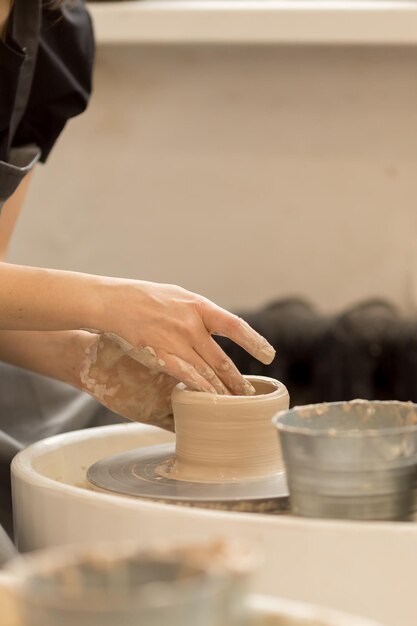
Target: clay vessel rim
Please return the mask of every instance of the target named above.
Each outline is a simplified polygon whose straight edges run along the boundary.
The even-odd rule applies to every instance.
[[[284,396],[288,393],[284,384],[277,380],[269,377],[261,376],[254,376],[246,375],[243,377],[253,383],[259,382],[271,385],[271,391],[267,393],[250,396],[237,395],[227,395],[215,394],[187,389],[183,383],[178,383],[172,393],[172,401],[186,403],[213,403],[217,404],[224,403],[224,404],[257,403],[268,401],[272,398],[276,398]]]

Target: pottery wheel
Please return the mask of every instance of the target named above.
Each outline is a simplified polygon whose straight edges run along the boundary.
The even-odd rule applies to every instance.
[[[87,473],[88,480],[97,487],[120,494],[164,501],[189,502],[201,503],[208,502],[230,503],[242,501],[262,501],[276,499],[288,500],[288,491],[285,472],[260,479],[219,483],[201,483],[180,481],[162,476],[157,473],[158,467],[170,460],[175,453],[175,443],[132,450],[103,459],[97,462],[90,467]]]

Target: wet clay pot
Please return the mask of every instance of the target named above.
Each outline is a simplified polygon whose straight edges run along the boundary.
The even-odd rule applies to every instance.
[[[256,394],[252,396],[229,396],[190,391],[182,383],[176,386],[172,395],[172,400],[176,431],[176,457],[169,474],[172,478],[195,482],[228,482],[243,481],[271,476],[284,471],[280,446],[271,419],[278,411],[287,409],[289,405],[289,397],[287,389],[281,382],[267,377],[255,376],[246,376],[256,390]]]

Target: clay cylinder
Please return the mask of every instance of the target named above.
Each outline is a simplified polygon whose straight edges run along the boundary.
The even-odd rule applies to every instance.
[[[221,482],[256,479],[273,475],[284,470],[280,446],[271,418],[279,411],[287,409],[289,405],[289,396],[286,387],[280,382],[270,378],[258,376],[246,376],[256,389],[256,396],[238,396],[218,395],[201,392],[190,391],[182,384],[177,385],[173,391],[172,400],[176,431],[176,460],[171,472],[171,477],[196,482]]]

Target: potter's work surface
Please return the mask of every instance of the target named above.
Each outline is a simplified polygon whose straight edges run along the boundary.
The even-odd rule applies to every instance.
[[[207,501],[224,502],[248,500],[256,501],[280,498],[284,500],[281,507],[285,506],[288,499],[288,493],[284,471],[263,479],[218,483],[196,483],[168,478],[157,472],[159,468],[170,461],[175,452],[175,444],[165,444],[131,451],[103,459],[90,467],[87,473],[88,480],[97,487],[127,495],[164,500],[203,502]]]
[[[249,543],[260,555],[262,565],[254,575],[253,590],[257,593],[280,596],[324,606],[373,619],[385,626],[416,626],[415,582],[417,575],[417,524],[401,522],[358,522],[297,518],[291,515],[269,515],[181,506],[91,489],[86,479],[87,468],[101,459],[139,448],[173,443],[174,436],[157,428],[131,423],[66,433],[31,445],[17,455],[12,466],[16,540],[21,551],[60,545],[98,541],[133,540],[146,546],[175,541],[179,542],[229,538]]]

